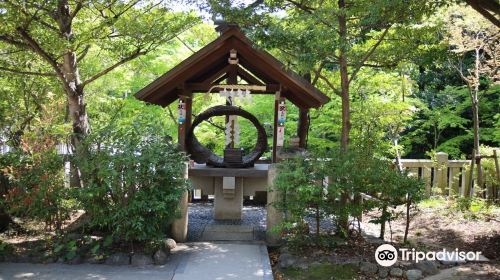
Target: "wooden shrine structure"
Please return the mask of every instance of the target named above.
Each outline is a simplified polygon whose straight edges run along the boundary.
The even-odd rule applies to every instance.
[[[309,124],[309,108],[318,108],[329,101],[328,97],[295,72],[289,70],[280,62],[267,52],[255,46],[241,31],[238,26],[228,24],[217,27],[220,34],[218,38],[136,93],[135,97],[149,103],[166,106],[178,100],[180,109],[179,114],[178,141],[180,148],[186,151],[195,162],[208,164],[192,164],[187,171],[187,175],[194,189],[199,190],[204,194],[211,194],[215,195],[214,208],[214,219],[241,219],[243,196],[252,196],[259,192],[266,194],[268,203],[276,199],[277,192],[267,192],[267,187],[273,184],[276,171],[273,163],[278,161],[277,147],[283,145],[284,117],[280,113],[287,99],[300,109],[296,143],[299,148],[305,148]],[[255,150],[251,153],[249,161],[239,165],[231,165],[230,161],[238,157],[230,149],[234,143],[226,146],[224,160],[212,154],[196,141],[193,130],[197,124],[209,117],[226,115],[226,130],[229,119],[236,116],[248,118],[257,128],[259,137]],[[267,148],[267,137],[257,119],[249,113],[238,107],[231,105],[231,95],[226,104],[213,107],[198,115],[196,119],[192,121],[192,110],[193,94],[222,93],[229,89],[233,93],[237,90],[239,94],[267,94],[274,95],[274,128],[272,148],[272,164],[253,164],[262,153],[262,149]],[[175,221],[172,230],[172,236],[179,241],[185,241],[187,234],[187,211],[188,199],[186,193],[181,202],[182,218]],[[267,227],[270,228],[279,222],[279,213],[268,204],[267,210]],[[202,114],[205,119],[199,119]],[[277,139],[280,131],[281,138]]]
[[[317,108],[328,102],[329,98],[296,73],[286,69],[284,65],[267,52],[256,47],[240,30],[236,25],[227,25],[217,27],[221,35],[215,40],[151,83],[137,93],[136,98],[157,105],[166,106],[179,99],[186,104],[186,120],[179,126],[178,143],[184,150],[186,146],[186,139],[192,120],[192,98],[194,93],[205,93],[210,90],[217,91],[217,86],[235,85],[239,77],[250,85],[260,86],[260,88],[252,90],[252,94],[275,94],[274,116],[273,162],[276,162],[276,138],[278,126],[278,106],[281,100],[288,99],[300,109],[299,120],[297,135],[300,140],[299,146],[305,149],[309,123],[308,122],[308,112],[310,108]],[[231,63],[231,53],[235,54],[236,63]]]

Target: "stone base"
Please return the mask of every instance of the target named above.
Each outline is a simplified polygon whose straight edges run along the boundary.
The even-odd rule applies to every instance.
[[[207,241],[254,241],[253,227],[246,225],[207,225],[204,231],[202,236],[202,240]]]
[[[225,197],[222,185],[215,186],[214,213],[214,219],[229,220],[240,220],[242,216],[243,198],[243,192],[241,184],[236,183],[234,190],[234,196],[229,197]]]

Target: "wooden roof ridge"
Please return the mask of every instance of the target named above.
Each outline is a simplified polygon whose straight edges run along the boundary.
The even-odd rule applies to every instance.
[[[307,101],[307,107],[319,107],[327,102],[331,99],[291,69],[287,69],[283,63],[282,63],[269,53],[258,46],[243,34],[238,26],[230,26],[216,39],[199,50],[136,93],[135,98],[160,105],[159,99],[164,96],[168,101],[167,105],[177,98],[177,93],[173,91],[173,87],[178,86],[179,83],[184,82],[193,77],[195,71],[188,71],[206,59],[210,59],[211,54],[219,56],[225,52],[225,48],[231,49],[240,47],[245,49],[245,51],[252,56],[256,55],[256,57],[266,64],[266,67],[272,67],[278,75],[278,80],[284,80],[295,89],[287,88],[291,92],[291,96],[284,95],[293,101],[294,97],[303,101]],[[186,71],[193,75],[186,78]],[[253,73],[257,78],[262,79],[257,73]],[[302,96],[295,96],[293,92],[298,91],[296,94]],[[301,92],[307,95],[299,94]],[[161,94],[160,97],[155,95]]]

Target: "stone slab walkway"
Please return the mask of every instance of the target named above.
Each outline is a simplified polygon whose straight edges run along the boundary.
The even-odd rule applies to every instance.
[[[147,266],[143,267],[98,265],[84,264],[80,265],[50,264],[4,263],[0,263],[0,280],[20,279],[55,280],[109,280],[113,279],[126,280],[138,279],[165,280],[181,280],[185,279],[214,280],[236,279],[243,280],[268,280],[273,279],[266,246],[262,243],[243,243],[233,242],[229,243],[219,242],[181,243],[172,251],[170,262],[164,266]]]

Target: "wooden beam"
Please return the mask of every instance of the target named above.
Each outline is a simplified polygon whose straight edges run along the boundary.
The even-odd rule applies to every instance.
[[[238,74],[239,76],[248,83],[250,84],[259,85],[264,85],[264,83],[258,79],[253,75],[245,70],[242,66],[240,66],[237,68]]]
[[[208,84],[210,84],[225,74],[229,71],[230,71],[231,65],[227,65],[225,66],[205,79],[206,80],[201,81],[201,83]]]
[[[188,89],[194,92],[207,92],[210,88],[214,87],[212,92],[218,91],[223,88],[226,85],[214,84],[192,83],[188,83],[184,86]],[[278,84],[267,84],[265,90],[252,90],[252,93],[271,94],[273,94],[281,88]]]
[[[227,80],[228,76],[227,72],[226,74],[222,76],[218,79],[213,82],[213,84],[220,84],[222,81]]]

